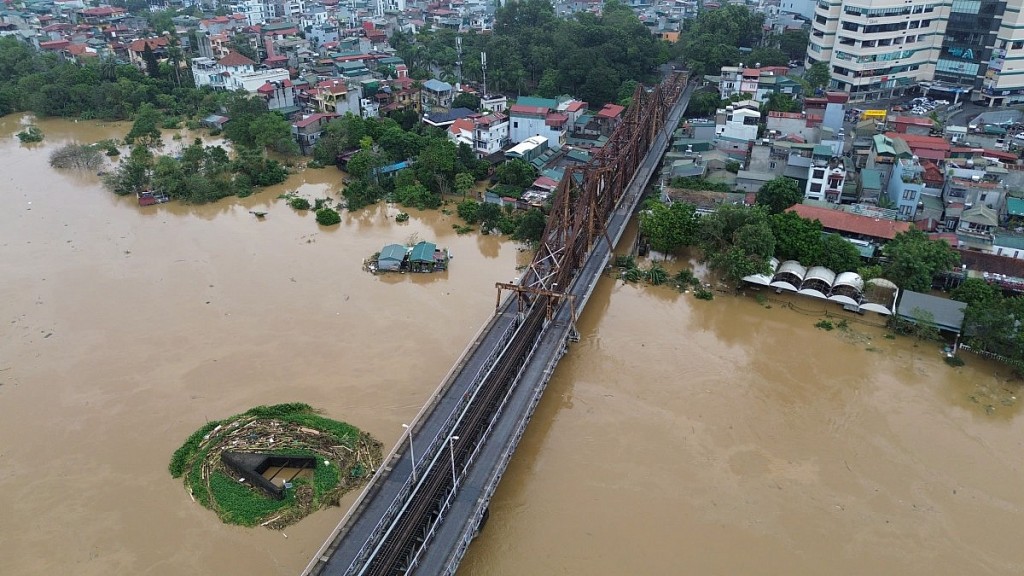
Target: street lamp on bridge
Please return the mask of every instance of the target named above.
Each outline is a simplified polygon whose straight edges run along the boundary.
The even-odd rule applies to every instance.
[[[416,467],[414,451],[413,446],[413,439],[412,428],[407,424],[403,423],[402,426],[408,433],[410,450],[410,456],[412,468],[412,477],[415,483],[417,480],[416,471]]]
[[[453,481],[453,485],[452,489],[454,493],[457,484],[457,480],[456,467],[454,453],[454,441],[460,440],[460,436],[449,436],[449,444],[450,450],[452,471]]]

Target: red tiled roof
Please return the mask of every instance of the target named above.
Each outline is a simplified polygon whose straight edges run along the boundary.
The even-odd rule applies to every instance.
[[[546,125],[555,127],[564,125],[568,120],[568,116],[564,114],[558,113],[551,113],[546,116],[545,121]]]
[[[317,113],[296,121],[292,124],[299,128],[304,128],[311,125],[316,122],[323,120],[327,120],[338,117],[338,114],[328,113]]]
[[[223,66],[235,67],[249,65],[255,65],[255,62],[243,55],[235,51],[231,51],[217,62]]]
[[[615,118],[621,115],[625,111],[625,107],[619,105],[608,103],[610,104],[605,104],[603,108],[597,113],[597,116],[603,118]]]
[[[495,123],[499,123],[507,119],[505,115],[496,112],[477,116],[475,120],[476,124],[483,126],[488,126]]]
[[[73,55],[79,56],[83,55],[87,55],[88,51],[88,47],[83,44],[70,44],[66,49],[67,52]]]
[[[79,11],[79,13],[88,16],[95,16],[99,17],[106,16],[111,16],[117,14],[125,13],[125,10],[121,8],[108,6],[101,6],[99,7],[86,8]]]
[[[262,94],[271,94],[274,92],[275,88],[270,82],[266,82],[266,83],[258,88],[257,91]]]
[[[961,263],[966,265],[968,269],[984,272],[1003,274],[1008,276],[1019,277],[1024,277],[1024,259],[1011,258],[994,254],[969,250],[957,250],[960,254]]]
[[[544,116],[548,114],[548,109],[543,107],[514,104],[509,109],[512,114]]]
[[[579,100],[571,102],[567,107],[566,110],[570,112],[575,112],[587,106],[586,102],[578,101]]]
[[[144,51],[147,44],[151,50],[154,50],[161,47],[167,46],[168,42],[167,38],[163,37],[155,37],[157,38],[138,39],[131,42],[128,46],[128,50],[140,53]]]
[[[998,150],[988,149],[984,149],[983,152],[985,156],[994,158],[1005,161],[1011,163],[1015,163],[1019,159],[1018,155]]]
[[[948,154],[943,151],[924,148],[914,148],[912,145],[911,149],[914,155],[918,156],[919,159],[938,160],[942,160],[946,158]]]
[[[546,176],[540,176],[533,182],[533,186],[540,188],[550,189],[554,189],[558,187],[558,182],[551,178]]]
[[[457,136],[463,131],[472,133],[475,127],[473,120],[469,118],[461,118],[456,120],[449,128],[450,133]]]
[[[44,50],[61,50],[65,48],[71,44],[69,40],[54,40],[52,41],[40,42],[39,47]]]
[[[824,228],[838,231],[864,235],[870,237],[891,240],[899,233],[908,231],[912,228],[910,223],[883,219],[879,219],[838,210],[823,208],[801,204],[797,204],[787,210],[787,212],[794,212],[803,218],[820,221]]]
[[[885,136],[889,138],[900,138],[904,140],[911,149],[918,148],[924,148],[948,152],[952,149],[949,142],[943,138],[937,137],[909,134],[905,134],[892,132],[886,132]]]

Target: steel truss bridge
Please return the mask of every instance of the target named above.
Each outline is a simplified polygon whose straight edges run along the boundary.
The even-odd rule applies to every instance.
[[[652,89],[638,86],[624,118],[601,150],[583,167],[567,169],[555,193],[546,228],[533,261],[516,283],[497,283],[496,312],[474,338],[350,510],[307,566],[303,576],[351,576],[408,574],[454,574],[468,546],[486,521],[489,503],[558,362],[571,341],[578,339],[574,320],[582,311],[654,172],[685,109],[692,89],[685,73],[673,73]]]

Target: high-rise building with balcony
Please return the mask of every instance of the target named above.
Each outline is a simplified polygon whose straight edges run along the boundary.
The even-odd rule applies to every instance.
[[[1022,0],[1015,0],[1007,3],[1005,12],[1000,20],[994,46],[981,82],[982,88],[977,98],[991,106],[1005,105],[1024,101],[1024,18]]]
[[[907,0],[817,0],[807,56],[807,65],[820,61],[828,62],[831,74],[830,88],[850,92],[852,102],[900,96],[904,91],[920,82],[933,80],[943,43],[943,36],[950,10],[950,0],[926,0],[922,2]]]
[[[806,65],[820,61],[828,62],[831,74],[830,88],[848,91],[853,102],[901,96],[907,89],[921,82],[933,82],[930,88],[962,94],[970,91],[970,99],[993,107],[1024,102],[1024,0],[816,0]]]

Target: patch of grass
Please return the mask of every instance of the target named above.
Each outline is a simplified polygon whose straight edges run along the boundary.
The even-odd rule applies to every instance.
[[[823,330],[830,331],[834,329],[835,327],[831,321],[827,320],[821,320],[815,324],[815,327]]]
[[[221,517],[225,522],[247,526],[255,526],[271,514],[291,505],[294,503],[295,488],[285,490],[285,496],[281,501],[264,496],[248,486],[239,482],[220,471],[214,471],[210,478],[210,491],[217,507],[220,511]]]
[[[842,319],[836,324],[836,328],[840,330],[845,331],[849,329],[849,324],[847,320],[846,319]]]
[[[290,206],[294,209],[299,210],[308,210],[311,208],[311,204],[307,199],[299,197],[291,197],[288,201]]]
[[[700,287],[694,290],[694,295],[697,299],[704,300],[708,301],[713,300],[714,296],[712,291],[704,287]]]
[[[398,214],[397,214],[395,220],[396,218],[396,222],[403,223],[401,222],[406,222],[409,220],[410,216],[408,213],[402,212]]]
[[[884,336],[885,339],[894,340],[896,339],[896,336],[894,334],[890,333],[886,333]]]
[[[169,470],[174,477],[185,476],[185,485],[200,504],[214,510],[226,522],[250,526],[260,524],[272,516],[276,517],[271,527],[280,528],[325,505],[337,505],[341,495],[361,483],[372,469],[380,464],[380,443],[350,424],[328,419],[316,414],[309,405],[302,403],[289,403],[269,406],[259,406],[227,419],[207,423],[189,437],[170,459]],[[312,457],[317,462],[311,480],[297,480],[282,501],[271,498],[260,491],[238,481],[221,467],[219,453],[241,439],[257,440],[268,434],[277,434],[268,430],[291,430],[293,448],[265,448],[263,452]],[[307,431],[306,436],[293,436],[300,428]],[[239,437],[238,431],[250,431]]]
[[[17,136],[22,143],[34,143],[41,142],[44,138],[44,134],[41,129],[34,125],[30,125],[25,129],[17,133]]]
[[[668,275],[665,269],[659,264],[654,264],[644,272],[647,281],[653,285],[660,285],[666,282],[668,278]]]
[[[169,465],[169,471],[174,478],[180,477],[188,467],[188,463],[199,449],[199,445],[203,441],[204,437],[220,424],[218,420],[206,424],[191,435],[182,446],[175,451]]]
[[[636,267],[635,258],[631,255],[620,255],[616,257],[615,262],[615,266],[619,268],[623,268],[627,269]]]

